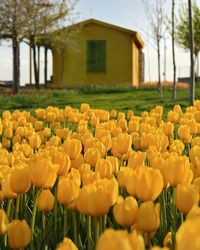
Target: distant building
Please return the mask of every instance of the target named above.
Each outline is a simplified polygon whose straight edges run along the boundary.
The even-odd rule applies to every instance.
[[[66,29],[75,27],[75,25],[82,25],[78,33],[73,39],[78,48],[77,50],[73,50],[70,46],[66,46],[63,53],[59,53],[56,49],[56,45],[52,48],[53,54],[53,77],[52,81],[53,85],[71,87],[97,85],[128,85],[138,87],[144,80],[144,58],[142,50],[144,46],[143,42],[139,34],[134,31],[97,20],[93,19],[90,19],[66,28]]]

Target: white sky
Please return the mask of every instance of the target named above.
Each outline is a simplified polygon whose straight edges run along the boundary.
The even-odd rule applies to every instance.
[[[152,81],[157,80],[157,57],[156,50],[151,45],[152,43],[149,38],[145,35],[149,29],[149,24],[145,13],[145,9],[142,0],[80,0],[75,10],[80,13],[78,21],[90,18],[94,18],[116,25],[137,31],[141,36],[145,43],[144,54],[145,52],[145,81]],[[3,43],[0,47],[0,80],[12,80],[12,49],[7,44]],[[182,76],[180,77],[189,76],[189,54],[178,47],[176,49],[177,77]],[[23,44],[21,46],[21,84],[27,83],[29,80],[29,50],[27,45]],[[168,38],[166,40],[166,80],[172,80],[173,70],[172,65],[171,38],[167,33]],[[161,71],[163,74],[164,68],[164,42],[161,43]],[[41,82],[43,82],[43,66],[44,62],[43,57],[43,50],[41,50]],[[171,12],[171,0],[166,0],[166,8],[168,11],[170,18]],[[176,10],[178,10],[180,0],[176,0]],[[49,60],[49,75],[51,72],[51,60]],[[154,4],[156,0],[149,0],[150,4]],[[196,0],[197,3],[200,7],[200,0]],[[49,58],[51,58],[51,54],[49,52]]]

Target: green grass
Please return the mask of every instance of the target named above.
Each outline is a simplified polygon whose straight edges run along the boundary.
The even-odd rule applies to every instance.
[[[147,88],[135,89],[127,87],[94,87],[90,88],[86,87],[88,88],[84,88],[65,90],[50,90],[42,89],[38,91],[34,90],[28,90],[22,89],[19,94],[14,96],[8,95],[4,95],[0,96],[0,114],[5,110],[13,110],[18,109],[23,110],[27,110],[31,111],[39,107],[56,106],[60,108],[63,108],[68,105],[79,109],[81,103],[86,102],[93,108],[100,108],[108,110],[114,109],[125,112],[130,109],[134,110],[135,114],[139,115],[143,111],[149,111],[157,105],[164,105],[164,111],[166,112],[173,108],[174,104],[180,104],[184,110],[189,104],[189,89],[177,89],[177,99],[175,100],[172,99],[172,93],[170,88],[165,88],[163,92],[163,100],[160,100],[158,92],[156,88]],[[196,99],[200,98],[200,88],[199,85],[196,89]]]

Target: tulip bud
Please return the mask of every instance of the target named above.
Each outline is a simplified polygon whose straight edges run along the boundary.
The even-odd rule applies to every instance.
[[[147,201],[150,200],[154,201],[160,194],[162,191],[164,183],[163,184],[163,179],[162,175],[158,169],[156,169],[144,167],[141,166],[136,169],[136,176],[137,174],[136,181],[136,194],[139,199],[143,201]],[[144,188],[142,189],[141,190],[141,185]]]
[[[49,188],[53,187],[57,177],[57,172],[59,167],[57,164],[53,164],[47,157],[47,159],[43,158],[39,158],[32,162],[31,171],[31,179],[34,186],[41,188]]]
[[[176,234],[176,249],[179,250],[186,250],[190,249],[195,250],[199,250],[200,248],[199,231],[200,233],[200,219],[199,217],[197,218],[192,218],[184,221],[179,228]]]
[[[75,160],[80,154],[82,150],[82,146],[81,142],[77,139],[69,139],[65,140],[65,141],[63,145],[64,152],[65,152],[69,155],[70,159],[71,160]]]
[[[88,148],[85,153],[84,156],[84,161],[89,164],[90,164],[91,167],[95,167],[97,163],[97,162],[101,157],[101,155],[98,149],[96,148]]]
[[[144,232],[154,232],[159,228],[160,224],[160,205],[158,204],[155,205],[152,201],[148,201],[142,203],[138,210],[136,220],[137,225],[141,231],[142,230]]]
[[[0,235],[2,235],[7,232],[8,222],[9,224],[5,211],[1,209],[0,209]]]
[[[189,211],[193,206],[198,204],[199,200],[199,194],[198,189],[195,185],[191,184],[180,184],[177,186],[176,193],[176,206],[180,211],[184,213],[188,213]]]
[[[78,249],[74,243],[73,244],[72,240],[66,237],[65,237],[62,242],[59,243],[56,249],[57,250],[78,250]]]
[[[54,206],[55,199],[54,196],[49,189],[45,190],[44,190],[40,193],[38,198],[36,202],[36,205],[39,210],[45,212],[49,212],[53,210]]]
[[[136,216],[138,208],[137,202],[133,197],[129,196],[130,197],[126,197],[126,199],[121,201],[120,203],[114,205],[113,210],[113,212],[115,219],[119,225],[126,226],[131,226],[135,223],[136,219]]]
[[[114,229],[106,229],[100,237],[97,243],[96,250],[107,250],[105,249],[113,250],[131,250],[133,249],[129,240],[129,236],[127,231],[119,230],[115,231]]]
[[[18,194],[25,193],[30,189],[31,184],[30,173],[30,169],[28,165],[24,164],[19,165],[14,167],[13,167],[11,172],[10,179],[10,186],[13,191],[14,192]]]
[[[31,240],[31,230],[25,220],[15,220],[11,222],[8,227],[8,240],[9,246],[13,249],[18,249],[26,247],[30,242]]]
[[[75,200],[76,200],[79,194],[79,189],[80,191],[79,185],[75,181],[70,179],[70,178],[65,177],[61,177],[58,184],[57,194],[57,198],[60,203],[63,204],[69,205],[71,203]]]

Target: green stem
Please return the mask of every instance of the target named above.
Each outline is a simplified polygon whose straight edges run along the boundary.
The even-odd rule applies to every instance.
[[[172,231],[171,229],[172,233],[172,250],[175,250],[176,248],[176,222],[177,218],[176,213],[177,212],[176,209],[176,189],[177,188],[173,187],[172,192],[172,217],[173,215],[172,222]]]
[[[42,236],[43,240],[46,234],[46,219],[45,212],[42,212]]]
[[[63,239],[66,235],[67,227],[67,207],[68,206],[64,205],[64,210],[63,211],[64,215],[64,219],[63,222],[64,220],[63,229]]]
[[[106,213],[103,217],[103,223],[102,228],[102,232],[106,229],[107,223],[107,215]]]
[[[19,214],[20,200],[20,195],[18,195],[16,201],[15,214],[15,219],[18,219]]]
[[[91,223],[91,217],[89,214],[87,217],[87,250],[93,250],[92,239]]]
[[[56,234],[56,241],[59,237],[58,232],[59,232],[58,227],[58,222],[59,224],[58,217],[58,209],[57,194],[57,181],[56,179],[54,194],[55,199],[54,212],[53,210],[54,216],[54,227]]]
[[[77,227],[76,212],[74,211],[72,211],[72,217],[73,231],[74,242],[77,246],[78,242],[77,234],[78,232],[77,231]]]
[[[10,221],[10,213],[12,202],[14,200],[10,199],[9,200],[8,202],[6,214],[9,221]]]
[[[36,213],[37,209],[36,204],[40,191],[40,190],[39,188],[36,192],[36,193],[34,197],[33,209],[31,221],[31,225],[32,237],[31,246],[31,250],[34,250],[34,246],[33,242],[34,236],[34,231],[35,225]]]
[[[101,218],[97,217],[94,217],[94,222],[95,236],[95,245],[96,245],[98,238],[99,240],[100,226],[100,220],[99,219]]]
[[[163,190],[161,194],[162,204],[162,214],[163,228],[164,234],[166,234],[167,230],[167,220],[166,207],[165,192],[167,191]]]

